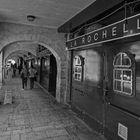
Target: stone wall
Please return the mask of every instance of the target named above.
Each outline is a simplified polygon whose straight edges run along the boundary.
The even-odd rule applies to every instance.
[[[53,29],[38,27],[29,26],[16,24],[6,23],[0,23],[0,50],[4,49],[7,46],[12,43],[19,42],[28,42],[26,41],[39,44],[49,49],[56,58],[57,64],[57,80],[56,93],[56,97],[57,101],[62,102],[64,102],[66,91],[66,83],[67,77],[66,70],[66,66],[65,66],[67,61],[66,58],[66,54],[65,45],[64,34],[58,34],[56,29]],[[2,78],[0,75],[0,80],[1,82]],[[2,65],[1,63],[0,61],[0,65]],[[9,50],[12,51],[14,50]],[[3,66],[0,67],[2,69],[1,67]]]

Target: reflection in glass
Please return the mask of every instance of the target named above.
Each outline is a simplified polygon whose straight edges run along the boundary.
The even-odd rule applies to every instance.
[[[80,81],[81,81],[82,77],[82,66],[75,66],[74,71],[74,79]]]
[[[121,79],[121,70],[115,70],[115,79]]]
[[[114,90],[121,91],[121,81],[115,81],[114,86]]]
[[[77,71],[77,67],[75,67],[75,71],[77,74],[78,69]]]
[[[74,76],[73,74],[74,80],[81,81],[82,79],[82,66],[81,57],[77,55],[74,57],[74,68],[73,66],[74,72]]]
[[[121,54],[119,54],[115,57],[114,61],[114,65],[119,66],[121,65]]]
[[[77,73],[76,75],[75,73],[75,79],[79,78],[78,77]]]
[[[113,63],[115,67],[117,66],[120,67],[124,67],[122,66],[126,67],[130,67],[132,64],[131,65],[131,60],[127,54],[125,53],[119,53],[115,56],[114,61]]]
[[[122,55],[122,65],[127,66],[131,66],[131,62],[129,57],[124,53]]]
[[[114,69],[113,73],[114,71],[113,76],[114,74],[113,85],[114,91],[124,94],[128,95],[132,95],[132,68],[130,66],[132,65],[131,60],[127,53],[125,53],[121,52],[117,54],[114,58],[113,65],[114,63]]]
[[[131,81],[131,71],[126,70],[124,71],[123,72],[123,80],[130,81]]]
[[[77,72],[79,73],[83,72],[82,71],[81,67],[77,67]]]
[[[131,90],[131,83],[125,82],[123,82],[123,92],[127,93],[128,94],[129,93],[130,95],[132,91]]]

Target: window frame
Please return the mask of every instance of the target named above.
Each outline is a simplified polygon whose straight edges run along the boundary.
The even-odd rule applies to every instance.
[[[113,90],[116,92],[120,92],[118,93],[124,94],[130,96],[132,96],[133,92],[133,87],[132,74],[132,69],[127,69],[119,68],[115,68],[113,71]],[[121,71],[121,75],[123,75],[123,72],[126,71],[130,71],[131,73],[131,80],[129,81],[123,79],[123,76],[121,76],[121,79],[116,79],[115,76],[115,71],[117,71],[117,70]],[[123,83],[129,83],[131,85],[130,90],[131,88],[131,93],[125,92],[123,90],[124,86],[123,88]],[[115,87],[115,83],[116,81],[120,81],[121,83],[121,90],[116,90]]]
[[[114,57],[113,64],[114,67],[119,67],[128,68],[132,66],[132,61],[128,54],[123,52],[120,52]],[[131,62],[130,65],[122,65],[122,55],[125,54],[129,57],[128,58],[130,61]],[[115,65],[114,62],[115,58],[116,59],[118,55],[121,55],[121,65]]]
[[[77,55],[74,57],[73,66],[73,79],[76,81],[82,82],[83,80],[83,58],[81,56]],[[80,72],[76,71],[76,69],[81,69]],[[77,77],[76,76],[76,75],[80,75],[80,79]],[[79,63],[78,64],[78,62],[79,62]]]
[[[135,85],[134,80],[134,69],[133,60],[130,54],[126,52],[120,52],[114,57],[113,64],[113,90],[115,93],[119,93],[121,95],[126,95],[124,96],[132,97],[134,94]],[[124,72],[125,71],[129,71],[131,72],[130,81],[128,81],[124,79],[123,80],[124,76],[123,74]],[[128,59],[129,59],[130,65],[122,65],[123,59],[123,54],[127,55]],[[132,93],[126,92],[124,91],[124,87],[123,84],[125,83],[129,83],[131,87],[130,86],[131,92]],[[121,65],[115,65],[116,58],[118,57],[119,54],[121,57]],[[114,72],[118,70],[121,71],[121,79],[118,79],[114,76],[116,76],[116,72]],[[118,88],[118,90],[114,87],[116,87],[115,83],[116,81],[120,81],[121,86],[120,89],[120,91]]]

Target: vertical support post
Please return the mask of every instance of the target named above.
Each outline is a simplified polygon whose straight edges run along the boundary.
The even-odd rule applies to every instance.
[[[67,80],[66,86],[66,90],[65,103],[71,105],[71,94],[72,90],[71,92],[72,88],[71,90],[72,86],[71,83],[72,85],[72,52],[71,51],[67,51],[67,77],[66,82]]]
[[[65,104],[68,104],[70,99],[70,92],[69,81],[70,83],[69,78],[70,80],[69,69],[70,65],[69,64],[70,60],[70,56],[69,51],[67,51],[67,57],[66,55],[67,59],[66,73],[66,78],[67,76],[66,81],[66,91],[64,99]]]
[[[4,75],[3,62],[3,51],[0,51],[0,88],[1,88],[3,80]]]

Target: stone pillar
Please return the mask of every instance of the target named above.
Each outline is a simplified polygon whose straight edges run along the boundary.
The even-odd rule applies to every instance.
[[[65,100],[65,104],[70,104],[71,100],[70,101],[71,95],[70,96],[71,92],[70,94],[71,90],[70,87],[71,89],[71,56],[72,58],[71,53],[70,51],[67,51],[67,73],[66,71],[67,75],[66,84],[66,89]]]
[[[1,50],[0,55],[0,87],[1,89],[3,78],[3,71],[4,73],[3,65],[3,61],[2,63],[3,57],[3,52]]]

